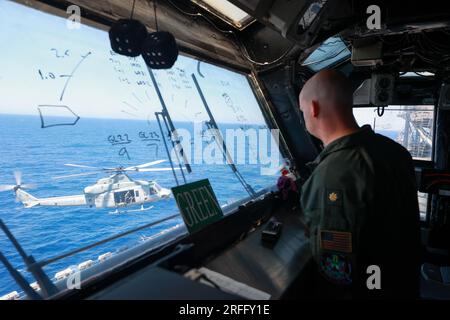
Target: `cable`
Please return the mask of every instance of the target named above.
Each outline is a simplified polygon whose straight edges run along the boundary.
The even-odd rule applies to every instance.
[[[130,19],[132,19],[134,14],[135,4],[136,0],[133,0],[132,8],[131,12]]]
[[[279,57],[271,61],[262,62],[254,60],[249,56],[248,51],[246,47],[239,39],[234,31],[230,30],[225,30],[220,28],[210,19],[199,12],[193,13],[187,12],[183,10],[176,5],[170,0],[167,0],[170,4],[180,12],[186,15],[193,17],[201,17],[205,20],[217,30],[222,33],[227,34],[232,34],[235,38],[238,43],[238,49],[244,48],[241,51],[243,55],[247,60],[256,65],[261,65],[265,66],[270,65],[276,63],[284,58],[291,50],[295,45],[294,44],[290,47]]]
[[[430,37],[423,34],[419,34],[415,38],[418,50],[414,52],[421,60],[433,66],[440,67],[448,67],[449,53],[450,47],[442,43],[438,43]]]
[[[155,27],[157,33],[159,31],[158,26],[157,17],[156,0],[153,0],[154,15],[155,23]]]
[[[395,41],[391,42],[386,40],[384,36],[378,35],[377,37],[380,41],[388,45],[393,46],[401,46],[406,38],[408,37],[408,34],[405,35],[404,35],[397,41]]]
[[[241,45],[244,50],[242,52],[245,58],[252,63],[258,65],[271,65],[283,59],[295,46],[295,44],[291,45],[281,56],[269,62],[268,61],[264,62],[261,62],[253,60],[249,55],[246,47],[237,37],[234,33],[233,34],[236,38],[236,40],[240,42]]]
[[[193,17],[201,17],[203,18],[211,24],[214,28],[223,33],[234,33],[232,32],[234,31],[221,29],[214,24],[209,18],[198,12],[196,13],[191,13],[183,10],[176,5],[170,0],[167,0],[169,3],[179,11],[184,14]]]

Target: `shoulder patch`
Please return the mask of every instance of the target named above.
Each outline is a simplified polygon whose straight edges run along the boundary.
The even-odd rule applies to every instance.
[[[332,253],[325,252],[320,255],[320,262],[319,260],[320,268],[320,273],[329,281],[333,283],[340,284],[345,284],[347,285],[352,283],[352,265],[351,258],[347,255]]]
[[[352,234],[349,232],[335,231],[325,230],[321,230],[320,237],[320,249],[325,250],[345,253],[352,253]]]

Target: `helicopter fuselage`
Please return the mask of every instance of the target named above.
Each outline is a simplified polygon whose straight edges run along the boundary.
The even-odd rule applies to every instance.
[[[103,208],[115,208],[143,204],[149,202],[153,202],[170,197],[171,191],[168,189],[160,187],[155,181],[137,180],[132,180],[124,173],[118,173],[109,177],[98,180],[96,184],[84,188],[84,194],[58,197],[42,198],[37,198],[19,188],[16,191],[17,198],[23,203],[26,208],[37,206],[79,206],[86,205],[90,207]]]

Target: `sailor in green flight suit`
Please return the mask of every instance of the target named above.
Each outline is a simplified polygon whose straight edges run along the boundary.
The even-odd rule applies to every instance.
[[[301,91],[299,101],[307,131],[324,143],[324,149],[312,163],[308,164],[312,173],[301,189],[302,210],[308,226],[312,253],[318,273],[315,288],[318,297],[337,298],[419,298],[420,233],[418,204],[412,157],[406,149],[392,140],[373,132],[369,125],[359,127],[352,113],[353,95],[349,80],[339,72],[332,70],[323,70],[306,82]]]

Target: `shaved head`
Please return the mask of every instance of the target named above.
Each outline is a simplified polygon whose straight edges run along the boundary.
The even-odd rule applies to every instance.
[[[308,131],[313,135],[320,139],[326,144],[336,136],[359,129],[357,125],[352,112],[353,100],[353,94],[350,81],[340,72],[333,70],[322,70],[316,74],[306,82],[301,91],[299,97],[300,109],[303,113],[306,126]]]
[[[353,93],[348,79],[340,72],[333,70],[324,70],[319,72],[306,82],[301,91],[300,95],[300,99],[314,100],[323,102],[328,106],[336,108],[351,109],[353,102]]]

